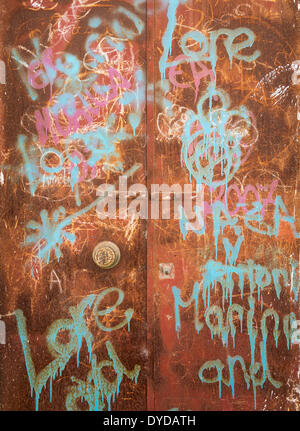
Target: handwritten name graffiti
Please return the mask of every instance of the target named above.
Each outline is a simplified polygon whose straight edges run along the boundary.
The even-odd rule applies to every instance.
[[[83,198],[91,193],[94,180],[104,180],[111,173],[124,174],[124,159],[122,153],[122,144],[144,136],[142,120],[145,109],[145,75],[143,62],[138,59],[140,38],[145,32],[144,12],[145,4],[139,1],[134,7],[119,6],[111,8],[110,15],[103,15],[97,7],[93,9],[93,3],[82,0],[75,0],[66,10],[64,14],[57,19],[50,34],[48,44],[38,35],[31,34],[26,46],[21,44],[11,49],[11,57],[17,72],[22,80],[27,95],[33,105],[33,110],[24,114],[22,121],[23,128],[31,134],[18,135],[17,148],[22,157],[20,172],[31,195],[37,198],[44,189],[48,199],[56,197],[57,185],[63,185],[64,193],[73,193],[77,207],[81,207]],[[26,228],[37,232],[28,234],[24,245],[32,244],[39,249],[38,257],[48,263],[53,249],[58,260],[61,255],[61,246],[65,244],[74,244],[77,232],[68,232],[68,225],[76,218],[86,213],[99,204],[99,198],[65,218],[66,209],[61,206],[50,214],[45,210],[40,211],[41,223],[31,219]],[[72,52],[68,52],[68,45],[72,46],[72,39],[82,27],[86,27],[81,36],[82,55],[76,55]]]
[[[242,218],[246,227],[253,232],[271,237],[278,237],[282,221],[289,224],[295,238],[299,239],[299,232],[297,232],[295,224],[295,218],[289,214],[281,196],[277,195],[274,200],[272,196],[277,184],[276,180],[270,186],[270,192],[266,198],[262,198],[258,189],[251,185],[246,186],[243,192],[240,191],[239,186],[235,184],[231,184],[224,194],[224,189],[220,189],[219,199],[215,199],[211,204],[204,200],[202,207],[196,207],[196,221],[192,224],[185,215],[184,208],[181,206],[181,211],[180,228],[183,236],[185,239],[189,231],[192,231],[199,235],[204,235],[207,224],[208,215],[212,215],[213,223],[213,229],[216,251],[217,252],[219,235],[223,232],[226,226],[232,228],[237,235],[241,232],[241,228],[240,223]],[[233,191],[238,198],[234,209],[230,210],[228,208],[227,200]],[[266,215],[272,208],[272,221],[270,225],[266,223]],[[252,194],[257,199],[249,204],[248,197]],[[201,230],[196,230],[199,225]],[[246,207],[250,204],[250,208]]]
[[[1,151],[0,188],[3,192],[1,222],[4,239],[1,243],[5,308],[16,311],[0,317],[12,316],[16,323],[18,357],[13,365],[25,373],[25,381],[12,379],[3,364],[4,388],[0,405],[40,410],[48,408],[94,411],[146,407],[152,410],[194,410],[299,409],[299,348],[300,228],[297,210],[299,203],[298,158],[300,107],[300,67],[297,22],[300,16],[295,1],[259,0],[238,1],[142,0],[14,0],[5,13],[8,19],[0,33],[5,46],[0,64],[0,111],[5,119],[0,141]],[[95,250],[106,241],[118,243],[118,265],[107,270],[96,264]],[[0,346],[11,353],[11,327],[0,320]],[[13,396],[4,393],[11,383]]]
[[[223,241],[226,254],[226,264],[211,260],[204,265],[201,282],[195,282],[190,300],[182,301],[181,292],[177,287],[173,286],[176,331],[179,337],[181,328],[180,308],[188,308],[193,305],[194,309],[194,328],[199,333],[204,327],[204,322],[199,320],[199,316],[204,310],[204,320],[211,333],[211,339],[215,336],[220,338],[224,346],[228,346],[228,338],[230,333],[234,350],[236,346],[235,337],[239,325],[241,334],[245,325],[249,339],[251,355],[251,365],[248,374],[244,359],[240,356],[228,357],[228,364],[230,375],[230,382],[222,377],[222,371],[225,366],[220,360],[208,361],[199,369],[199,377],[202,382],[211,384],[219,382],[219,394],[221,398],[221,383],[231,387],[233,399],[235,394],[234,381],[234,366],[237,361],[241,364],[248,389],[251,382],[254,393],[254,405],[256,409],[256,387],[261,385],[261,389],[267,380],[276,388],[280,388],[282,384],[272,378],[267,359],[267,348],[268,332],[267,321],[270,317],[274,323],[273,336],[277,348],[281,332],[285,337],[288,350],[293,344],[297,344],[298,337],[296,315],[292,312],[281,317],[273,308],[263,308],[264,303],[263,298],[264,290],[269,290],[274,283],[277,300],[280,301],[280,296],[283,289],[287,289],[289,295],[293,295],[294,301],[299,301],[299,294],[300,280],[298,274],[298,263],[295,259],[291,259],[291,266],[290,275],[285,268],[274,268],[271,274],[268,269],[260,265],[255,264],[253,260],[248,260],[247,264],[236,264],[240,247],[243,240],[240,236],[234,248],[225,237]],[[221,289],[222,301],[222,308],[217,305],[211,305],[211,291],[216,293]],[[259,343],[261,356],[261,363],[255,362],[255,351],[260,328],[262,341]],[[233,297],[240,296],[242,300],[246,295],[248,302],[248,309],[237,303],[232,303]],[[261,305],[260,325],[256,323],[258,318],[255,308],[255,302],[254,293],[257,293],[257,300]],[[204,371],[213,368],[217,369],[217,377],[212,379],[205,378]],[[255,377],[262,368],[264,375],[260,378]],[[239,283],[237,288],[233,275],[238,277]],[[201,290],[204,309],[200,307]],[[279,330],[280,320],[283,331]],[[227,314],[225,310],[225,303],[227,304]]]
[[[32,60],[28,67],[28,85],[36,89],[44,89],[51,84],[51,96],[48,106],[34,112],[34,119],[37,135],[32,137],[30,144],[26,144],[26,136],[19,136],[19,149],[23,156],[25,174],[29,180],[30,190],[33,195],[40,184],[44,185],[46,175],[48,180],[59,176],[64,168],[69,172],[68,179],[71,187],[75,189],[77,206],[81,204],[78,188],[78,184],[87,179],[94,179],[97,174],[97,168],[112,165],[118,170],[122,170],[122,164],[115,144],[133,138],[141,121],[141,114],[145,101],[144,75],[142,70],[134,67],[134,58],[131,54],[132,62],[124,73],[122,69],[124,57],[131,55],[121,42],[117,43],[116,38],[104,37],[99,41],[100,35],[95,33],[89,36],[89,44],[97,42],[105,55],[95,54],[91,67],[86,73],[81,70],[84,66],[73,54],[65,53],[54,62],[51,47],[43,53],[41,60]],[[128,131],[121,127],[116,115],[121,115]],[[22,62],[17,51],[13,49],[13,57],[18,63]],[[33,43],[38,49],[40,42],[34,38]],[[52,96],[52,86],[59,88]],[[117,63],[119,70],[109,65]],[[113,57],[117,53],[117,60]],[[41,65],[45,67],[41,72]]]
[[[198,238],[200,244],[211,242],[216,258],[199,263],[200,277],[191,281],[192,292],[187,295],[188,286],[174,285],[172,289],[174,324],[179,343],[185,336],[193,312],[192,323],[197,334],[206,334],[209,329],[212,340],[217,337],[228,351],[230,335],[233,350],[244,347],[240,340],[246,331],[248,338],[250,364],[244,354],[227,355],[225,360],[213,352],[215,340],[209,353],[213,358],[199,365],[198,376],[201,383],[219,386],[219,399],[222,394],[222,384],[231,388],[233,400],[240,392],[241,384],[237,392],[235,375],[240,368],[246,388],[252,387],[254,398],[254,408],[257,409],[257,389],[270,385],[278,391],[285,383],[278,380],[270,365],[270,346],[280,352],[282,348],[289,351],[298,343],[299,333],[296,312],[299,308],[299,264],[294,252],[287,255],[284,264],[275,264],[275,260],[264,266],[251,256],[247,259],[239,259],[241,247],[245,257],[251,240],[257,236],[277,239],[286,236],[293,245],[299,237],[295,210],[291,210],[285,199],[285,187],[278,189],[280,175],[267,182],[243,182],[238,178],[241,171],[243,175],[250,170],[248,161],[255,155],[263,133],[258,123],[257,114],[244,90],[239,103],[237,88],[239,79],[242,90],[246,80],[242,77],[244,69],[255,71],[249,80],[257,83],[257,64],[263,55],[257,44],[258,39],[254,30],[244,27],[222,28],[222,18],[204,22],[204,12],[197,25],[186,25],[182,12],[187,2],[176,1],[164,2],[167,12],[167,23],[161,41],[161,53],[159,61],[160,82],[156,85],[156,96],[159,112],[156,122],[159,138],[164,145],[171,145],[175,142],[181,145],[181,168],[187,172],[191,184],[195,184],[203,189],[203,201],[193,206],[194,219],[187,215],[184,206],[179,204],[179,226],[183,241],[191,243]],[[297,61],[289,69],[289,86],[297,84]],[[289,298],[290,312],[281,312],[283,297]],[[272,92],[273,100],[283,97],[286,88],[282,86],[280,90]],[[231,71],[235,80],[232,86],[228,85]],[[226,91],[218,82],[227,82]],[[185,98],[193,101],[188,107],[185,102]],[[239,76],[232,73],[236,65]],[[183,332],[182,317],[185,312]],[[297,102],[294,107],[297,113],[298,107]]]
[[[22,227],[15,225],[23,231],[16,242],[25,264],[20,267],[30,291],[30,300],[44,303],[29,311],[21,302],[15,302],[13,308],[23,352],[29,383],[22,388],[27,398],[29,385],[36,410],[43,408],[48,395],[53,408],[72,410],[112,410],[117,399],[121,404],[127,402],[122,393],[129,388],[132,393],[140,380],[141,366],[124,356],[127,346],[122,345],[123,338],[128,343],[134,309],[124,305],[124,283],[105,282],[104,286],[119,286],[99,289],[96,279],[100,270],[92,261],[92,249],[90,257],[91,269],[80,267],[80,275],[68,276],[65,264],[71,255],[69,266],[77,275],[76,257],[92,237],[100,240],[109,231],[96,217],[96,209],[104,198],[96,194],[97,188],[109,180],[114,181],[122,174],[129,177],[142,167],[142,157],[135,159],[135,154],[144,150],[146,101],[145,33],[146,2],[142,0],[109,3],[98,0],[73,0],[67,3],[48,0],[23,0],[8,10],[12,35],[8,42],[5,61],[0,61],[0,84],[9,83],[2,91],[7,93],[7,128],[12,127],[9,119],[11,111],[14,118],[11,147],[1,163],[1,187],[13,180],[16,198],[24,192]],[[43,345],[37,351],[32,333],[32,317],[37,314],[48,322],[42,332]],[[54,318],[42,313],[53,301],[58,301]],[[1,344],[6,342],[5,324],[1,322]],[[136,224],[125,235],[133,237],[140,229]],[[122,232],[124,225],[116,226],[114,232]],[[22,18],[29,17],[28,24],[24,28]],[[61,378],[63,382],[56,397],[55,385],[60,386]],[[68,282],[71,278],[74,290],[70,291]],[[42,350],[48,359],[41,361]],[[30,290],[34,284],[39,287],[36,291]],[[133,292],[128,301],[134,303]],[[84,284],[84,293],[77,294]],[[63,384],[68,380],[68,388]]]

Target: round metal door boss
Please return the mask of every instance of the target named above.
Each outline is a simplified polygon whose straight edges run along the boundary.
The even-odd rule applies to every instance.
[[[104,241],[97,244],[93,251],[93,260],[100,268],[105,269],[110,269],[114,267],[119,263],[120,259],[120,251],[117,245],[113,243],[108,241]]]

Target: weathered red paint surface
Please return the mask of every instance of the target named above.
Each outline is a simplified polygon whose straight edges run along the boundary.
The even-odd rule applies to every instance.
[[[60,319],[70,319],[70,307],[75,307],[89,295],[98,295],[114,287],[125,294],[120,304],[116,292],[106,295],[97,311],[105,310],[100,319],[105,328],[113,328],[126,318],[125,310],[134,309],[130,323],[117,330],[101,330],[96,321],[93,307],[83,313],[87,329],[93,336],[92,352],[100,362],[112,360],[105,343],[110,342],[126,370],[141,366],[136,383],[123,375],[119,393],[111,404],[111,410],[254,410],[254,396],[252,386],[248,391],[241,365],[234,365],[235,397],[229,384],[228,357],[241,356],[250,377],[251,354],[248,325],[250,286],[246,280],[242,299],[235,278],[232,302],[243,308],[242,334],[236,313],[232,319],[236,326],[235,349],[229,332],[227,346],[216,333],[213,338],[205,320],[208,309],[202,300],[204,269],[210,259],[225,265],[227,257],[222,242],[224,238],[234,244],[239,236],[229,225],[220,233],[217,259],[212,202],[222,201],[232,216],[236,216],[243,240],[235,265],[243,265],[250,259],[271,271],[279,267],[291,273],[290,258],[298,262],[299,252],[295,230],[299,233],[298,156],[298,84],[292,80],[299,54],[298,27],[299,13],[293,1],[250,1],[243,5],[235,0],[185,1],[177,5],[172,36],[172,51],[168,53],[168,63],[183,54],[180,41],[187,31],[201,32],[209,40],[213,31],[225,29],[217,44],[215,78],[210,61],[188,62],[166,69],[165,91],[159,66],[165,47],[164,36],[171,21],[170,2],[154,0],[143,2],[133,1],[14,1],[1,6],[0,13],[3,24],[0,36],[2,43],[1,57],[6,63],[6,84],[1,86],[1,173],[1,314],[6,327],[6,344],[1,345],[1,366],[0,405],[2,410],[35,410],[35,396],[31,396],[28,367],[14,310],[22,310],[27,322],[28,339],[37,374],[56,358],[48,344],[68,345],[74,334],[62,331],[49,341],[49,328]],[[65,236],[60,246],[61,256],[58,260],[53,247],[49,261],[40,258],[38,244],[28,243],[28,221],[40,221],[40,212],[46,209],[54,221],[53,211],[63,205],[67,217],[93,204],[97,198],[97,188],[102,184],[118,185],[120,175],[136,167],[128,177],[128,185],[143,184],[150,190],[152,184],[191,184],[196,191],[196,183],[183,159],[184,125],[211,83],[216,82],[218,89],[229,96],[231,110],[244,106],[251,113],[241,127],[247,134],[242,136],[241,165],[227,184],[212,190],[204,186],[206,229],[202,236],[189,230],[184,239],[179,220],[117,218],[102,220],[98,217],[95,207],[73,219],[66,228],[67,233],[77,235],[73,244]],[[288,349],[283,324],[285,316],[292,312],[299,320],[299,304],[293,296],[291,281],[298,286],[299,276],[297,267],[294,277],[277,298],[273,280],[264,290],[262,303],[258,301],[256,287],[253,326],[257,331],[255,362],[263,363],[259,345],[263,341],[261,325],[263,311],[272,308],[278,315],[280,333],[277,348],[273,336],[274,318],[268,319],[267,360],[271,376],[256,391],[256,410],[299,410],[299,346],[295,344]],[[106,128],[113,137],[109,144],[115,146],[111,156],[100,156],[94,164],[92,144],[69,133],[58,138],[50,127],[43,145],[34,111],[53,107],[69,78],[54,66],[64,53],[71,53],[74,64],[80,63],[80,70],[65,92],[85,95],[76,99],[76,110],[86,110],[86,100],[90,103],[88,114],[82,116],[74,133],[92,133],[98,127]],[[39,410],[66,410],[70,406],[66,401],[80,380],[86,382],[92,366],[86,343],[83,339],[78,367],[74,353],[61,373],[52,382],[52,403],[49,398],[50,380],[39,396]],[[56,175],[57,183],[51,184],[48,171],[33,194],[24,156],[18,146],[19,135],[25,135],[36,152],[51,148],[61,152],[76,180],[73,188],[68,173],[66,184],[62,172]],[[275,196],[280,196],[292,221],[285,220],[282,209],[277,236],[263,235],[245,226],[245,217],[258,198],[263,204],[263,228],[274,225]],[[255,35],[255,41],[241,52],[249,56],[260,49],[260,56],[254,61],[245,62],[234,57],[231,64],[224,34],[237,28],[250,29]],[[100,269],[93,261],[92,254],[95,246],[102,241],[113,241],[121,250],[121,263],[109,270]],[[191,297],[195,281],[201,284],[197,315],[203,326],[198,334],[195,328],[195,303],[179,308],[181,327],[180,334],[176,329],[174,285],[181,290],[181,300],[188,302]],[[203,383],[199,377],[199,370],[206,362],[217,360],[224,364],[221,398],[218,383]],[[37,38],[40,51],[48,53],[44,63],[35,66],[22,77],[22,64],[12,58],[16,49],[28,65],[33,59],[33,38]],[[101,94],[89,87],[89,93],[81,90],[96,68],[98,85],[109,87],[107,101],[100,107]],[[72,151],[79,151],[90,164],[80,162],[78,174],[74,169],[79,162],[64,149],[66,139],[71,139]],[[76,408],[93,410],[95,399],[85,393],[82,401],[74,394]],[[112,363],[104,365],[103,375],[110,383],[116,378],[117,366]],[[222,293],[219,283],[217,291],[211,291],[210,304],[222,308]],[[56,70],[53,86],[45,83],[44,75],[38,76],[39,67],[48,74]],[[68,111],[52,123],[63,129],[71,115]],[[138,103],[131,99],[124,103],[124,94],[134,92],[140,84]],[[32,76],[40,87],[34,101],[29,90]],[[105,36],[125,47],[119,49],[101,40]],[[188,150],[190,157],[199,143],[196,139],[191,141]],[[139,114],[135,131],[131,122],[129,114]],[[205,371],[207,379],[216,377],[216,368]],[[200,117],[191,130],[200,132],[202,126]],[[88,47],[98,55],[105,53],[105,61],[91,55]],[[48,160],[48,166],[58,167],[54,156]],[[216,96],[211,103],[215,109],[221,108]],[[87,44],[87,38],[96,33],[95,40]],[[110,404],[106,401],[100,409],[107,410]],[[162,274],[162,265],[167,265],[167,274]],[[245,42],[245,34],[234,42]],[[281,382],[280,388],[274,387],[274,380]],[[225,300],[224,320],[229,305]],[[237,117],[231,121],[237,131]],[[144,74],[141,79],[136,76],[137,70]],[[75,81],[82,86],[76,93]],[[262,371],[257,370],[254,376],[261,377]],[[74,191],[77,186],[81,204]],[[246,191],[243,208],[241,195]],[[113,26],[117,19],[121,27]]]

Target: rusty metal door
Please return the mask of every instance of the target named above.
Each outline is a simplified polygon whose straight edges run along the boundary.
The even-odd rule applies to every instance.
[[[299,410],[299,216],[298,178],[299,174],[299,35],[300,3],[290,0],[126,0],[14,0],[7,3],[2,0],[0,11],[1,28],[0,87],[1,201],[0,402],[1,410]]]

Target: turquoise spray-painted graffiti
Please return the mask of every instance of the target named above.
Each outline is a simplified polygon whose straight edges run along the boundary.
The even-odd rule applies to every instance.
[[[237,109],[230,109],[230,100],[228,94],[222,90],[216,88],[214,83],[210,83],[206,91],[201,97],[197,106],[197,114],[192,111],[187,111],[188,119],[184,127],[184,132],[181,137],[182,143],[182,147],[181,158],[190,173],[190,178],[195,178],[197,184],[205,184],[214,189],[221,185],[226,184],[231,180],[241,165],[241,147],[242,135],[238,133],[230,126],[234,116],[246,121],[251,126],[251,121],[249,113],[245,107],[241,106]],[[213,110],[213,100],[217,100],[221,102],[221,106]],[[220,168],[219,179],[216,178],[216,170]],[[206,113],[205,105],[208,100],[209,105],[209,109]],[[198,129],[193,132],[193,127]]]
[[[92,307],[98,328],[105,331],[115,331],[129,324],[133,316],[133,310],[128,308],[125,312],[125,319],[113,327],[107,327],[101,323],[98,317],[113,313],[123,301],[125,295],[120,289],[111,288],[103,291],[97,296],[93,294],[86,297],[76,306],[72,306],[68,309],[73,319],[58,319],[48,327],[46,335],[48,350],[55,359],[37,374],[33,360],[28,338],[26,319],[21,309],[14,311],[17,321],[18,330],[23,350],[27,372],[31,389],[31,397],[35,391],[36,403],[36,410],[38,410],[40,394],[49,380],[50,384],[50,402],[52,402],[52,383],[58,374],[61,375],[73,355],[77,352],[77,368],[79,364],[79,356],[83,339],[86,341],[91,367],[86,384],[74,378],[71,380],[78,384],[76,388],[72,387],[66,398],[66,405],[68,410],[76,410],[75,402],[77,398],[85,398],[89,402],[90,410],[103,410],[105,397],[110,411],[111,401],[115,401],[115,397],[119,392],[120,385],[125,375],[136,383],[140,372],[140,366],[136,365],[133,371],[128,371],[121,362],[110,342],[106,342],[107,351],[111,361],[102,361],[97,364],[96,355],[92,353],[94,337],[88,328],[84,316],[85,311]],[[99,309],[101,302],[105,296],[113,291],[118,292],[118,301],[108,309]],[[108,381],[101,372],[103,367],[112,367],[117,375],[115,382]],[[67,343],[60,342],[57,336],[60,331],[68,331],[69,339]],[[99,390],[102,396],[102,404],[99,400]]]
[[[86,207],[75,213],[65,218],[63,218],[66,212],[64,207],[60,207],[54,211],[52,217],[50,218],[47,210],[42,210],[40,214],[41,218],[41,224],[34,220],[31,220],[26,226],[28,230],[35,230],[38,232],[27,236],[25,243],[27,245],[33,243],[39,243],[39,248],[38,257],[43,260],[48,264],[50,260],[51,252],[54,251],[57,259],[59,260],[62,255],[60,249],[63,242],[64,238],[73,243],[77,237],[72,233],[66,231],[65,228],[76,218],[88,212],[98,204],[104,197],[100,197]],[[63,220],[59,221],[61,217]]]

